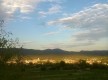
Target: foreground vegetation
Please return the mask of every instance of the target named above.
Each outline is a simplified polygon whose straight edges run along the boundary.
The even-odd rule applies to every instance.
[[[28,64],[24,64],[20,63],[16,64],[5,64],[0,66],[0,80],[107,80],[108,78],[108,66],[100,63],[98,64],[99,63],[94,63],[91,65],[87,63],[85,62],[87,61],[81,60],[77,63],[73,64],[68,64],[63,61],[62,61],[59,63],[54,63],[56,64],[51,63],[39,64],[31,64],[33,63]]]

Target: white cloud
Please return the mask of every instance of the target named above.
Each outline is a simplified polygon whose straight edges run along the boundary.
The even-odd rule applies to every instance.
[[[28,45],[34,44],[34,41],[22,41],[18,44],[23,47],[24,47]]]
[[[108,30],[100,29],[91,29],[93,30],[88,30],[76,32],[73,36],[75,39],[75,40],[80,41],[86,40],[89,41],[96,41],[102,39],[100,38],[104,38],[108,37],[107,33],[108,35]]]
[[[49,7],[48,13],[51,14],[60,12],[61,6],[59,5],[53,5],[50,9]]]
[[[108,4],[96,4],[92,6],[81,11],[77,13],[71,14],[71,16],[69,17],[62,18],[54,21],[50,21],[46,24],[50,25],[48,26],[53,25],[60,25],[65,26],[73,30],[74,29],[80,29],[80,31],[75,33],[74,33],[72,37],[78,41],[82,41],[85,40],[90,41],[94,41],[99,40],[103,38],[108,37],[107,33],[108,35]]]
[[[47,16],[45,15],[55,14],[61,12],[61,6],[58,4],[54,5],[51,5],[53,6],[49,8],[47,12],[43,11],[39,11],[40,16],[45,17]]]
[[[18,17],[24,20],[26,19],[27,20],[31,19],[31,17],[25,16],[20,16]]]
[[[73,48],[77,48],[83,46],[83,47],[92,45],[95,44],[91,41],[87,42],[67,42],[63,43],[65,42],[61,43],[63,42],[59,43],[52,43],[45,45],[43,45],[43,48],[48,49],[48,48],[53,49],[55,48],[68,49],[68,50]],[[79,50],[80,50],[80,49],[79,48]]]
[[[89,23],[90,24],[94,22],[99,19],[101,20],[99,21],[104,21],[100,19],[104,19],[105,23],[106,22],[108,18],[107,13],[108,15],[108,4],[95,4],[95,5],[91,7],[81,11],[77,13],[72,14],[72,16],[59,19],[60,20],[52,21],[48,22],[48,25],[57,24],[64,24],[65,26],[65,24],[69,26],[67,27],[76,27],[74,26],[79,27],[83,28],[81,27],[87,27],[86,24],[87,23],[88,24]]]
[[[57,31],[54,31],[56,32],[50,32],[43,34],[46,35],[52,35],[50,36],[55,35],[61,32]]]
[[[18,10],[22,13],[26,13],[30,12],[34,9],[34,5],[36,5],[42,0],[2,0],[2,6],[5,7],[5,10],[6,8],[8,13],[13,13],[17,10],[20,9]]]
[[[4,19],[8,18],[13,17],[14,13],[26,14],[32,12],[36,9],[38,4],[42,2],[44,2],[57,3],[61,1],[59,0],[0,0],[0,19]],[[57,10],[56,6],[54,9],[53,7],[50,11],[55,9],[56,12]]]
[[[0,0],[0,19],[10,19],[8,18],[13,17],[14,13],[18,12],[18,13],[22,14],[23,12],[23,14],[32,12],[32,10],[33,12],[35,7],[36,9],[37,3],[38,5],[41,1],[42,3],[42,0]]]
[[[57,3],[58,4],[63,2],[65,0],[41,0],[45,2]]]

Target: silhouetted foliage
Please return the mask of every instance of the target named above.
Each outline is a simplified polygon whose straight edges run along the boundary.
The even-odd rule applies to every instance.
[[[13,58],[16,59],[16,63],[22,62],[21,61],[22,57],[23,56],[19,54],[22,52],[18,52],[23,48],[19,49],[16,49],[16,47],[18,44],[18,39],[15,40],[10,37],[12,34],[13,33],[7,32],[5,31],[4,27],[3,23],[4,25],[4,20],[0,20],[0,64],[3,64],[1,65],[5,64],[13,59]]]
[[[59,65],[60,63],[60,66],[65,66],[65,61],[60,61]]]
[[[95,68],[102,69],[108,69],[108,65],[105,65],[101,63],[94,62],[91,67],[93,69],[97,69]]]
[[[85,61],[87,60],[79,60],[79,66],[82,70],[83,69],[87,68],[91,65]]]

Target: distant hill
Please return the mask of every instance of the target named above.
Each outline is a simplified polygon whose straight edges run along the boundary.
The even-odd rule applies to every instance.
[[[23,49],[22,53],[25,55],[31,55],[42,54],[49,55],[47,54],[60,55],[91,55],[104,56],[108,56],[108,50],[101,50],[87,51],[81,51],[77,52],[73,51],[67,51],[60,49],[53,49],[39,50],[27,49]]]
[[[108,56],[108,50],[101,50],[87,51],[81,51],[77,52],[73,51],[67,51],[60,49],[49,49],[41,50],[27,49],[23,49],[19,52],[21,52],[21,54],[26,55],[61,55],[59,56],[66,55],[84,55],[91,56],[89,55],[96,56]],[[0,48],[0,53],[2,51]],[[17,48],[16,50],[18,50]],[[4,50],[5,50],[5,49],[4,48]]]
[[[87,55],[91,55],[104,56],[108,56],[108,50],[96,50],[92,51],[80,51],[81,54]]]

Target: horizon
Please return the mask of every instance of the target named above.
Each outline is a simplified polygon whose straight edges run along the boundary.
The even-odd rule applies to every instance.
[[[71,50],[66,50],[58,48],[55,48],[51,49],[53,48],[41,49],[33,49],[27,48],[23,48],[23,49],[36,50],[56,50],[56,49],[65,51],[69,51]],[[106,49],[101,49],[103,50],[84,50],[74,51],[74,52],[87,51],[108,51],[108,49],[104,50]]]
[[[0,0],[0,20],[4,20],[4,26],[6,26],[5,29],[8,32],[12,32],[13,34],[12,38],[19,38],[19,43],[21,46],[22,44],[24,49],[42,50],[51,49],[59,49],[67,51],[77,51],[75,52],[84,51],[104,50],[108,50],[108,24],[108,0],[61,0],[15,0]]]
[[[52,48],[44,49],[34,49],[26,48],[22,48],[24,51],[24,49],[27,50],[38,50],[42,51],[47,50],[60,50],[70,52],[75,52],[88,51],[108,51],[108,50],[103,50],[105,49],[101,50],[84,50],[74,51],[66,50],[58,48],[56,48],[50,49]],[[17,48],[15,49],[19,49],[21,48]]]

